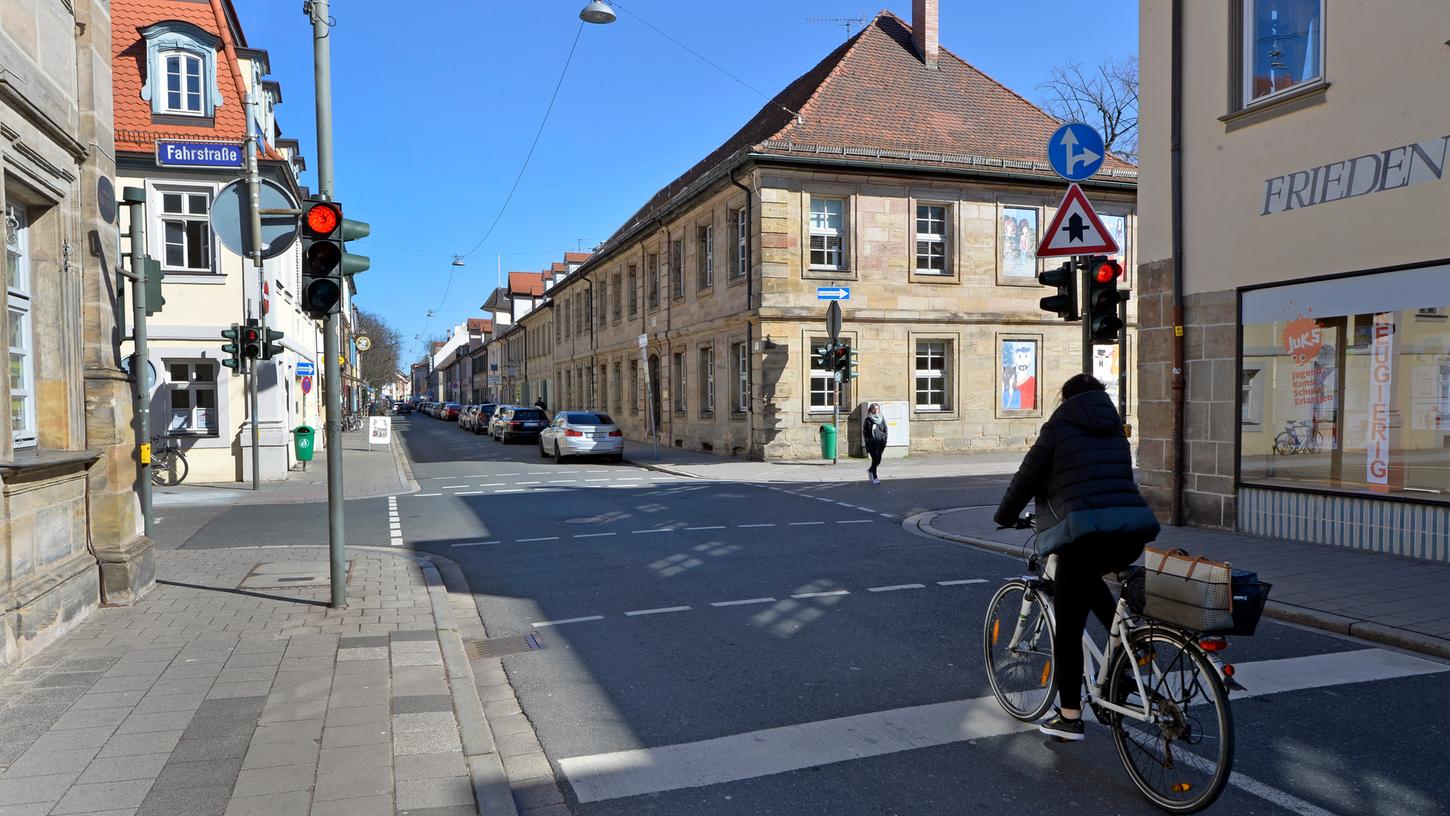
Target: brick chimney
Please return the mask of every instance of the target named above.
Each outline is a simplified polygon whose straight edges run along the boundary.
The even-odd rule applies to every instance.
[[[912,34],[915,45],[927,68],[937,69],[939,52],[938,25],[938,0],[913,0],[912,24]]]

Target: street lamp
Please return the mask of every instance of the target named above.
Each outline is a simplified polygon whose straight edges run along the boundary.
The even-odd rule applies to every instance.
[[[608,24],[616,21],[616,14],[610,6],[601,0],[592,0],[579,14],[580,19],[587,23],[598,24]]]

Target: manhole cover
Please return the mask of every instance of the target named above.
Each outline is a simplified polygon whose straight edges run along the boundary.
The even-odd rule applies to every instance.
[[[569,525],[586,525],[607,523],[613,520],[611,516],[597,515],[588,517],[579,517],[565,520],[563,523]]]
[[[542,649],[542,645],[535,634],[531,633],[521,636],[482,639],[464,638],[465,649],[471,659],[494,658]]]

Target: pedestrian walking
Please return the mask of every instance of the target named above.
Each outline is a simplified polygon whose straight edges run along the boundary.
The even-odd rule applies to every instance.
[[[534,406],[546,415],[548,415],[548,410],[545,401],[542,396],[535,401]]]
[[[862,426],[862,445],[872,460],[868,472],[869,480],[874,484],[881,484],[877,472],[888,438],[888,429],[878,403],[871,403],[868,408]]]

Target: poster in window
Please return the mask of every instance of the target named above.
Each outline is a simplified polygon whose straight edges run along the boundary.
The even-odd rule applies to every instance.
[[[1005,339],[1000,341],[1000,353],[999,362],[1001,372],[999,398],[999,410],[1004,411],[1037,411],[1037,399],[1038,340],[1033,339]]]
[[[1125,271],[1123,283],[1126,283],[1128,264],[1127,250],[1128,246],[1126,233],[1127,221],[1126,216],[1118,215],[1100,215],[1101,220],[1114,241],[1119,248],[1118,252],[1110,256],[1121,262]]]
[[[1002,277],[1035,279],[1037,273],[1038,215],[1036,208],[1003,207],[999,227],[998,244],[1000,273]]]
[[[1093,346],[1093,376],[1105,385],[1106,390],[1114,405],[1119,405],[1120,346],[1117,344]]]

